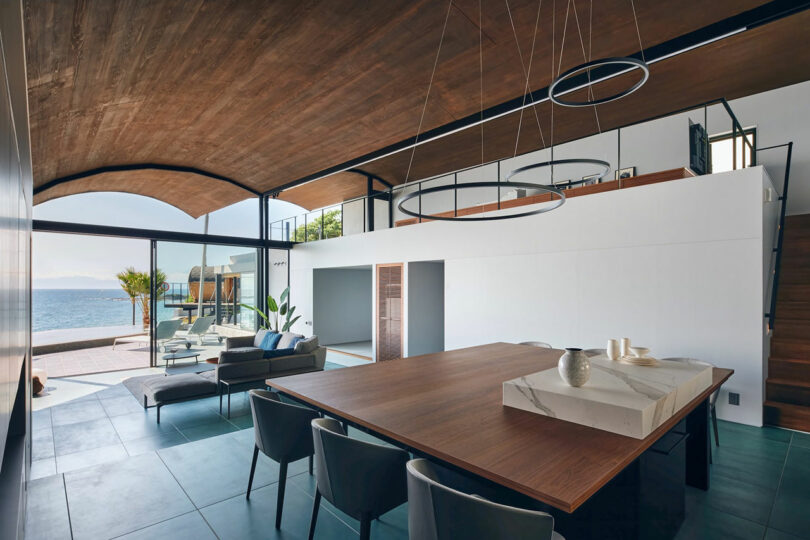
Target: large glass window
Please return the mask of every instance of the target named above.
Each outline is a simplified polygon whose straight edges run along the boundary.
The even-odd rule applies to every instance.
[[[709,138],[710,146],[711,172],[716,173],[724,172],[743,168],[751,166],[754,162],[754,158],[753,154],[744,140],[747,137],[748,142],[756,149],[756,132],[755,128],[745,129],[744,134],[737,135],[735,138],[731,133],[712,136]]]
[[[208,245],[158,241],[154,267],[157,274],[156,323],[155,340],[157,365],[161,366],[169,354],[197,353],[201,360],[217,357],[227,337],[254,334],[257,328],[257,313],[244,306],[259,306],[257,264],[259,249],[247,247]]]

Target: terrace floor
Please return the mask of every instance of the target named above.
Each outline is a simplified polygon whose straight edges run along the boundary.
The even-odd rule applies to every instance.
[[[55,380],[51,395],[34,400],[33,439],[34,461],[28,499],[27,538],[306,538],[315,485],[304,459],[290,467],[282,531],[274,530],[278,465],[261,455],[254,490],[249,501],[244,498],[254,436],[246,393],[233,394],[231,419],[219,415],[217,398],[168,405],[162,412],[161,425],[156,424],[153,409],[145,411],[119,381],[127,376],[163,371],[156,369],[122,373],[111,373]],[[677,538],[785,540],[810,539],[810,434],[768,427],[758,428],[720,421],[720,447],[715,447],[709,492],[687,487],[687,516]],[[357,538],[359,524],[327,503],[319,518],[316,538]],[[403,505],[372,524],[373,539],[407,539],[407,505]],[[327,369],[339,368],[337,355],[329,351]],[[370,436],[350,428],[351,436],[372,440]]]

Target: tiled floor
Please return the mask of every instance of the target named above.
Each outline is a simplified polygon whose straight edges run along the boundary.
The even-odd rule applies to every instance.
[[[56,378],[95,373],[145,368],[149,366],[149,347],[136,343],[123,343],[116,346],[108,346],[37,355],[33,358],[33,367],[44,369],[50,378]],[[221,344],[209,340],[203,346],[196,343],[191,347],[190,351],[199,353],[199,362],[203,362],[209,357],[217,357],[223,348]],[[177,360],[171,364],[180,365],[186,363],[194,363],[194,358]],[[158,365],[163,366],[165,361],[161,358],[167,353],[162,348],[158,355]],[[180,344],[176,347],[181,351],[185,351],[184,345]]]
[[[216,398],[167,406],[158,427],[152,411],[145,412],[122,385],[109,385],[100,391],[34,412],[33,451],[36,459],[32,473],[37,479],[30,482],[27,538],[301,538],[306,537],[315,482],[306,472],[306,459],[290,467],[282,532],[274,530],[278,465],[262,455],[250,501],[244,499],[253,441],[252,422],[245,394],[234,395],[231,420],[218,415]],[[720,422],[720,447],[715,447],[709,492],[687,488],[687,517],[677,539],[748,539],[783,540],[810,539],[810,434]],[[320,513],[316,538],[357,538],[358,522],[327,505],[328,511]],[[372,536],[378,539],[407,539],[407,504],[373,523]],[[351,435],[368,438],[354,429]]]
[[[140,454],[234,431],[253,426],[246,392],[232,394],[230,418],[219,414],[219,399],[215,397],[170,405],[161,410],[161,423],[157,425],[155,408],[144,410],[141,404],[120,382],[124,378],[152,373],[164,373],[162,369],[137,370],[49,380],[49,395],[34,399],[32,434],[32,478],[39,478],[57,473],[64,473],[94,464],[116,461]],[[176,371],[212,368],[205,365],[182,368],[178,367]],[[330,361],[326,369],[342,367]],[[329,358],[333,360],[340,356],[330,353]]]

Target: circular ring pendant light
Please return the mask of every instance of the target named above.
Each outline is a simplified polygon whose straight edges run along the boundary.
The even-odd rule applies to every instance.
[[[496,221],[540,214],[551,211],[561,206],[565,201],[565,196],[562,190],[553,186],[526,182],[500,182],[487,181],[483,182],[473,182],[458,184],[447,184],[423,189],[419,189],[404,196],[398,204],[398,209],[404,214],[421,219],[440,221]],[[553,205],[519,213],[484,216],[479,215],[473,216],[437,216],[413,211],[405,208],[404,204],[408,201],[426,194],[476,188],[493,188],[491,187],[506,188],[519,188],[537,190],[551,194]],[[554,195],[559,196],[558,200],[554,201]],[[575,162],[584,160],[571,160]]]
[[[556,78],[549,87],[549,96],[550,100],[559,105],[569,107],[586,107],[598,105],[613,101],[628,96],[645,84],[649,77],[649,68],[645,61],[630,57],[609,57],[595,60],[582,64],[566,71]],[[559,84],[584,71],[596,68],[611,65],[621,65],[628,66],[627,72],[639,68],[642,72],[642,78],[629,88],[618,93],[604,98],[587,100],[578,102],[565,100],[560,98],[556,91]]]
[[[610,164],[602,160],[586,158],[574,158],[570,159],[559,159],[535,163],[512,170],[506,178],[507,183],[514,177],[532,170],[552,167],[558,165],[583,164],[592,165],[598,165],[604,169],[599,176],[600,181],[607,175],[610,170]],[[588,182],[592,181],[592,178],[587,178],[580,180],[567,182],[566,185],[571,186],[579,185]],[[535,186],[539,186],[542,184],[531,184]]]

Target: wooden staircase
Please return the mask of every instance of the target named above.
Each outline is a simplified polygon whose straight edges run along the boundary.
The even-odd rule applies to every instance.
[[[810,214],[786,217],[777,301],[766,385],[766,400],[764,404],[764,420],[768,424],[810,432]]]

